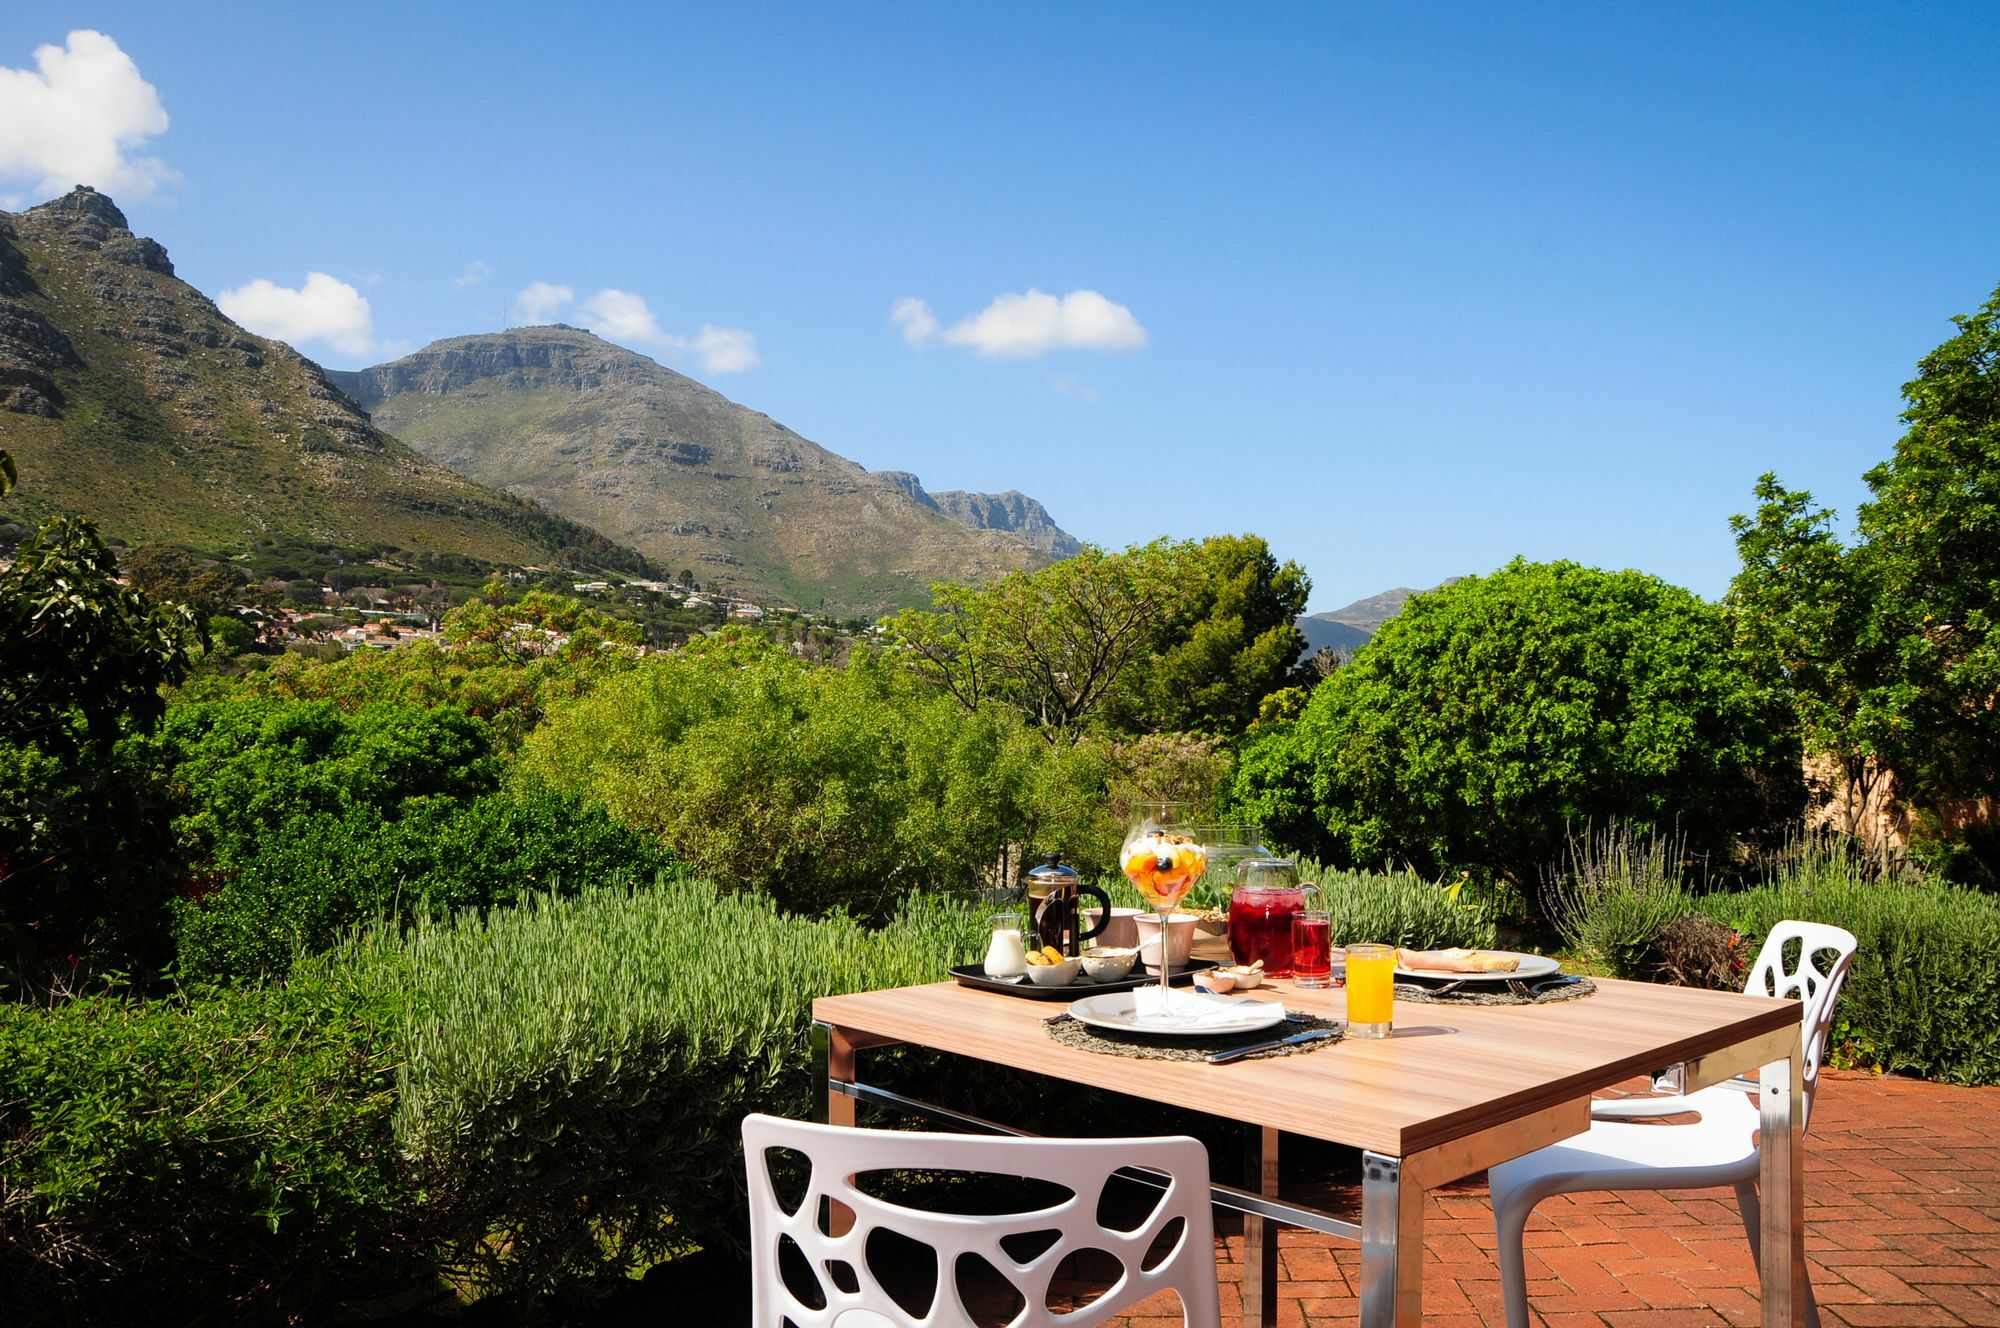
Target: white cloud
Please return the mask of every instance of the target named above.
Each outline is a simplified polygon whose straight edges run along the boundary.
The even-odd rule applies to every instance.
[[[1101,400],[1101,392],[1074,375],[1066,374],[1049,374],[1048,381],[1050,388],[1058,395],[1066,398],[1096,403]]]
[[[460,275],[452,279],[455,286],[463,288],[478,284],[491,275],[493,270],[491,266],[482,260],[472,260]]]
[[[574,291],[570,286],[537,281],[522,290],[516,298],[515,311],[518,320],[526,324],[538,324],[552,321],[575,297]]]
[[[375,351],[370,304],[355,287],[322,272],[310,272],[301,288],[286,288],[262,278],[218,294],[217,305],[225,314],[253,332],[294,344],[316,340],[343,354],[359,356]]]
[[[610,340],[662,344],[677,341],[665,333],[642,297],[633,293],[605,288],[582,302],[577,306],[594,331]]]
[[[1032,288],[1024,293],[1000,295],[981,312],[955,324],[942,333],[945,343],[968,347],[986,358],[1031,358],[1055,349],[1133,350],[1147,345],[1147,334],[1130,310],[1091,290],[1080,290],[1058,297]]]
[[[34,50],[35,70],[0,67],[0,176],[33,181],[35,191],[47,197],[84,183],[120,198],[147,198],[182,177],[158,157],[135,155],[148,139],[165,132],[170,122],[156,91],[113,39],[92,29],[71,30],[63,46],[46,44]]]
[[[697,356],[704,371],[711,374],[746,372],[762,363],[755,337],[749,330],[704,324],[692,337],[666,331],[641,295],[608,287],[578,302],[572,287],[538,281],[522,291],[516,301],[516,317],[527,323],[547,322],[571,305],[593,332],[610,340],[656,348],[680,356]]]
[[[704,370],[712,374],[743,372],[755,367],[761,363],[754,334],[739,328],[720,328],[705,324],[691,342],[691,349],[700,356]]]
[[[920,348],[937,336],[942,328],[928,302],[916,297],[905,297],[896,301],[891,310],[890,319],[911,346]]]

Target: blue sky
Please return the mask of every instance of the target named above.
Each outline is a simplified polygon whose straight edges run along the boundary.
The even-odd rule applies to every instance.
[[[194,284],[272,317],[332,318],[299,348],[332,366],[355,367],[440,337],[498,328],[533,282],[571,290],[563,320],[598,326],[869,467],[915,470],[931,488],[1022,489],[1078,536],[1107,545],[1250,529],[1309,569],[1317,611],[1387,588],[1489,570],[1517,554],[1642,569],[1715,597],[1735,566],[1726,523],[1767,468],[1852,514],[1864,469],[1888,454],[1913,364],[2000,283],[2000,135],[1993,134],[2000,6],[1116,5],[627,6],[40,3],[0,8],[0,108],[42,76],[34,52],[84,29],[106,35],[156,91],[164,132],[131,107],[116,198]],[[24,146],[19,115],[0,127],[0,196],[34,202],[87,144],[51,165],[50,131]],[[933,321],[898,329],[891,308],[919,298]],[[1080,298],[1008,311],[1028,291]]]

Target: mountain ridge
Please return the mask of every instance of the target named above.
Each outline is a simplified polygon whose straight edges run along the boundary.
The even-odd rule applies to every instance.
[[[499,489],[527,497],[630,545],[665,566],[689,568],[704,582],[744,594],[867,614],[927,601],[929,583],[943,579],[978,581],[1049,562],[1066,536],[1035,501],[1022,495],[931,495],[907,472],[871,472],[767,416],[638,353],[568,325],[554,324],[442,339],[395,361],[333,376],[381,427],[443,465]]]
[[[0,502],[0,517],[33,520],[63,510],[95,518],[108,537],[205,549],[238,548],[276,536],[496,564],[560,563],[641,571],[651,564],[593,531],[517,498],[465,480],[374,427],[319,366],[283,343],[253,335],[223,314],[207,296],[179,279],[163,246],[134,234],[113,199],[83,187],[20,213],[0,212],[0,435],[20,470],[20,485]]]

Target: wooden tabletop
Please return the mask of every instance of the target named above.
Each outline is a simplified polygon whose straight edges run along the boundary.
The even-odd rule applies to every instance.
[[[1117,1057],[1067,1048],[1049,1037],[1042,1022],[1065,1012],[1064,1003],[1027,1000],[946,983],[820,998],[813,1003],[813,1018],[841,1030],[860,1046],[907,1042],[1256,1124],[1405,1157],[1648,1072],[1798,1025],[1797,1003],[1730,993],[1599,979],[1595,995],[1566,1002],[1516,1007],[1397,1003],[1395,1037],[1385,1040],[1348,1039],[1309,1053],[1224,1065]],[[1280,999],[1292,1010],[1344,1019],[1344,991],[1303,991],[1281,981],[1248,994],[1249,999]],[[1147,1133],[1144,1115],[1132,1117],[1133,1134]]]

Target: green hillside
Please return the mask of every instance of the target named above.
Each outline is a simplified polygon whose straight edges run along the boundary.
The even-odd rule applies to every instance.
[[[549,564],[641,570],[646,560],[585,527],[450,472],[375,428],[319,367],[283,344],[254,336],[224,316],[208,298],[177,278],[163,248],[133,234],[109,197],[83,188],[20,214],[0,213],[0,444],[16,458],[21,485],[0,504],[0,518],[24,524],[54,511],[75,511],[97,519],[109,537],[223,551],[273,539],[326,543],[396,555],[444,555],[502,564]]]

